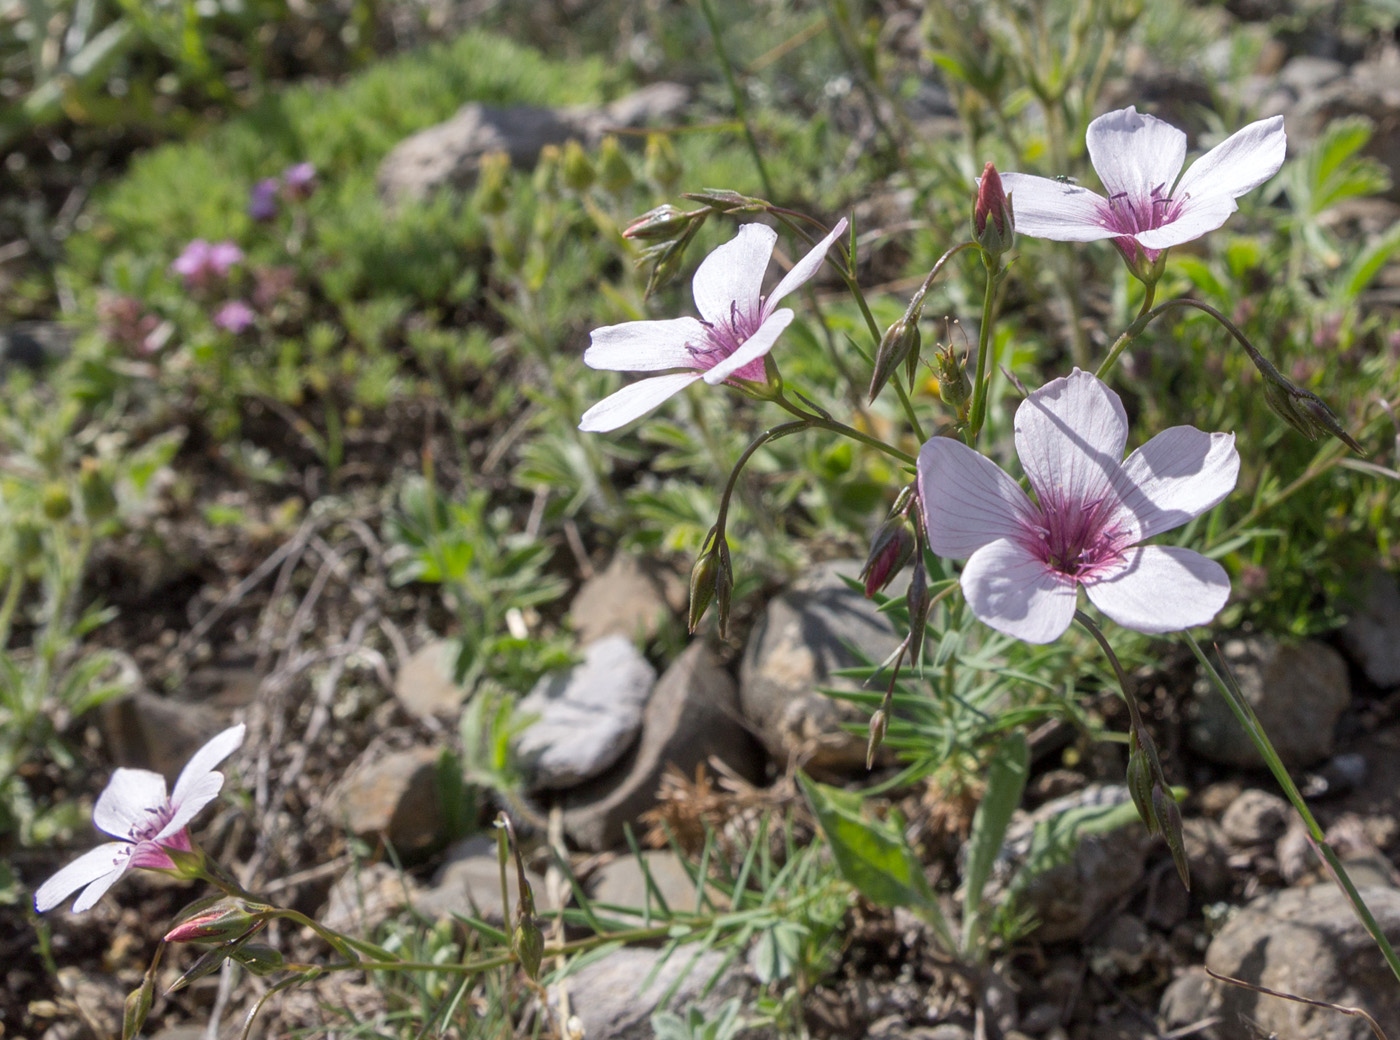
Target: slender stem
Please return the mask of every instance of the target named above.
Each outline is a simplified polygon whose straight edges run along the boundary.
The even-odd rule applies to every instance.
[[[717,55],[734,104],[736,117],[742,126],[745,137],[755,163],[765,195],[771,198],[776,194],[768,174],[756,139],[748,119],[742,93],[723,42],[721,28],[710,0],[701,0],[701,7],[709,27]]]
[[[739,476],[747,462],[760,447],[770,441],[798,432],[811,426],[810,417],[803,415],[803,421],[787,423],[766,430],[747,446],[731,470],[722,494],[715,526],[716,538],[723,538],[729,505]]]
[[[24,566],[17,562],[12,562],[3,602],[0,606],[0,653],[8,644],[11,623],[24,583]]]
[[[991,377],[990,366],[990,347],[992,335],[993,313],[996,288],[999,281],[1000,261],[995,269],[988,265],[979,335],[978,358],[973,399],[966,434],[969,446],[974,446],[985,418]]]
[[[1115,363],[1128,344],[1142,332],[1155,314],[1161,311],[1149,313],[1155,296],[1156,282],[1146,283],[1144,302],[1136,318],[1114,343],[1104,360],[1096,371],[1096,377],[1102,380]]]
[[[916,461],[914,457],[874,437],[831,418],[806,411],[780,394],[774,400],[783,408],[801,419],[806,426],[814,426],[823,428],[858,441],[883,452],[911,467]],[[785,424],[789,427],[794,427],[800,424]],[[796,432],[794,429],[786,432]]]
[[[1085,613],[1076,609],[1073,618],[1095,639],[1114,670],[1122,696],[1129,709],[1131,727],[1138,732],[1143,732],[1143,721],[1136,701],[1129,693],[1128,681],[1125,673],[1111,646],[1102,632],[1093,620]]]
[[[1347,897],[1357,915],[1386,960],[1396,978],[1400,981],[1400,959],[1351,880],[1339,858],[1327,843],[1324,832],[1313,815],[1248,703],[1236,697],[1233,690],[1219,674],[1191,635],[1185,632],[1185,637],[1194,654],[1210,679],[1220,692],[1304,823],[1315,846],[1329,868],[1335,881]]]

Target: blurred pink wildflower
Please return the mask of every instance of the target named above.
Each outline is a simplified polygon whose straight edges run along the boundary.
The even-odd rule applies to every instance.
[[[734,239],[714,250],[698,267],[692,282],[695,302],[701,317],[627,322],[594,330],[583,362],[597,370],[666,372],[626,386],[584,412],[579,428],[586,432],[602,432],[616,429],[648,412],[699,379],[712,386],[731,379],[760,383],[766,380],[764,359],[794,316],[792,309],[776,307],[777,303],[814,276],[828,250],[848,225],[844,218],[818,244],[792,267],[767,297],[761,295],[762,284],[778,234],[770,227],[758,223],[743,225]]]
[[[94,848],[47,879],[35,893],[35,907],[40,913],[53,908],[78,889],[82,889],[72,907],[76,913],[90,908],[131,867],[171,870],[177,866],[167,850],[190,852],[192,847],[187,824],[221,791],[224,777],[214,768],[242,744],[246,726],[239,724],[221,732],[196,751],[179,776],[169,797],[163,776],[144,769],[118,768],[94,806],[93,821],[100,830],[119,839]]]
[[[1162,250],[1194,239],[1223,225],[1237,207],[1236,198],[1264,183],[1278,171],[1286,155],[1286,138],[1281,115],[1251,123],[1202,156],[1178,179],[1186,154],[1186,135],[1180,130],[1131,106],[1099,116],[1088,127],[1086,142],[1090,157],[1108,198],[1069,182],[1019,173],[1002,173],[1002,184],[1014,201],[1017,232],[1059,241],[1091,241],[1111,238],[1135,272],[1142,261],[1151,266]]]
[[[202,239],[196,239],[191,241],[171,265],[171,271],[181,276],[187,288],[200,288],[218,280],[226,278],[231,268],[244,260],[243,251],[232,241],[223,241],[212,244]]]
[[[217,327],[235,334],[241,333],[251,326],[256,319],[256,314],[246,301],[239,299],[232,299],[221,305],[212,318],[213,324]]]
[[[1169,428],[1123,459],[1129,423],[1118,395],[1095,377],[1078,370],[1031,393],[1016,411],[1016,447],[1036,500],[991,461],[955,439],[936,437],[925,443],[918,459],[918,482],[931,550],[944,557],[968,559],[959,581],[973,613],[991,628],[1031,643],[1048,643],[1062,634],[1072,621],[1080,585],[1099,611],[1125,627],[1152,634],[1208,623],[1224,605],[1231,589],[1221,565],[1183,547],[1138,545],[1145,539],[1180,526],[1223,500],[1235,486],[1240,462],[1231,433],[1205,433],[1189,426]]]
[[[281,187],[277,178],[265,178],[256,182],[250,191],[247,212],[250,218],[260,222],[269,221],[276,216],[278,209],[277,195]]]
[[[307,162],[301,162],[289,167],[282,175],[282,183],[284,191],[288,197],[295,199],[304,199],[313,194],[317,186],[316,176],[317,172],[314,164]]]

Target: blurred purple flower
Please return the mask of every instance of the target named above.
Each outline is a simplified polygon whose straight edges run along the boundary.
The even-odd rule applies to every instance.
[[[313,194],[317,186],[315,166],[309,162],[301,162],[290,167],[282,174],[282,182],[284,190],[288,197],[294,199],[304,199]]]
[[[247,212],[251,219],[261,222],[273,219],[277,215],[279,183],[276,178],[265,178],[258,181],[250,191]]]
[[[224,303],[214,315],[212,321],[215,326],[235,334],[241,333],[251,326],[256,319],[256,313],[246,302],[240,299],[233,299]]]
[[[187,288],[199,288],[226,277],[233,266],[244,261],[244,252],[232,241],[223,241],[212,244],[203,239],[195,239],[190,242],[170,267],[171,271],[181,276]]]

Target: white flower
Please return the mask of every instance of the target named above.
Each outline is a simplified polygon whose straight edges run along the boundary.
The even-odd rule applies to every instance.
[[[94,806],[93,821],[100,830],[121,840],[100,845],[58,871],[37,889],[34,906],[40,913],[52,909],[78,889],[82,889],[72,907],[76,913],[90,908],[129,868],[174,869],[176,865],[166,850],[192,851],[187,825],[220,792],[225,777],[213,768],[241,745],[246,727],[241,723],[216,735],[193,755],[179,776],[169,797],[163,776],[144,769],[118,768]]]
[[[843,218],[813,249],[794,265],[766,298],[760,291],[778,234],[763,224],[744,224],[734,239],[714,250],[699,266],[693,279],[693,293],[700,318],[636,321],[596,329],[583,361],[594,369],[663,373],[626,386],[585,411],[578,428],[589,433],[614,430],[648,412],[699,379],[712,386],[731,379],[763,383],[765,375],[763,360],[794,316],[793,310],[775,305],[814,276],[831,244],[843,233],[848,223]]]

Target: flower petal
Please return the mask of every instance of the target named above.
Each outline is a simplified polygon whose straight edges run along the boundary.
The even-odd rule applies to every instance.
[[[1196,200],[1188,200],[1174,219],[1158,228],[1141,231],[1132,236],[1147,249],[1161,250],[1193,240],[1222,226],[1238,207],[1233,198],[1221,196]]]
[[[1044,511],[1063,503],[1088,504],[1104,497],[1121,465],[1129,424],[1119,396],[1092,374],[1076,369],[1069,376],[1056,379],[1033,391],[1017,409],[1014,424],[1018,456]]]
[[[1180,172],[1186,155],[1186,135],[1180,130],[1150,115],[1138,113],[1133,105],[1125,109],[1109,112],[1092,121],[1087,128],[1086,143],[1092,163],[1109,197],[1125,193],[1132,204],[1144,203],[1151,197],[1154,188],[1161,188],[1164,194],[1170,191]]]
[[[960,583],[969,605],[977,618],[996,630],[1031,643],[1040,644],[1051,642],[1063,633],[1072,621],[1077,595],[1074,581],[1053,571],[1021,545],[1009,539],[998,539],[977,550],[969,559],[963,571]]]
[[[195,752],[177,778],[171,797],[171,804],[178,810],[196,789],[203,789],[207,775],[216,775],[213,769],[241,746],[246,732],[246,726],[241,722],[217,734]]]
[[[767,355],[781,334],[795,317],[794,311],[786,308],[780,308],[767,317],[759,328],[732,354],[720,361],[703,374],[706,384],[717,385],[745,366]]]
[[[585,432],[604,432],[616,429],[652,410],[685,387],[701,378],[700,372],[663,375],[649,378],[627,385],[587,410],[582,417],[578,428]]]
[[[928,537],[928,546],[938,555],[962,560],[996,539],[1025,539],[1026,529],[1036,523],[1035,507],[1017,483],[990,460],[959,441],[945,437],[933,437],[924,444],[917,459],[918,486]]]
[[[1008,173],[1000,175],[1004,189],[1011,198],[1016,231],[1027,236],[1060,241],[1093,241],[1114,237],[1119,233],[1105,227],[1104,212],[1107,208],[1107,201],[1096,193],[1079,186],[1029,174]]]
[[[86,910],[128,869],[131,846],[123,842],[110,842],[95,847],[61,869],[44,882],[34,893],[35,908],[39,912],[46,912],[63,902],[69,894],[81,888],[88,888],[74,905],[74,910]]]
[[[830,232],[790,269],[764,301],[764,310],[771,314],[779,301],[812,278],[824,261],[827,252],[832,244],[845,232],[848,222],[842,217]]]
[[[715,249],[700,265],[693,278],[693,291],[696,305],[702,317],[711,324],[730,324],[733,310],[743,317],[758,315],[762,283],[777,237],[776,231],[763,224],[753,223],[742,226],[735,238]]]
[[[1189,426],[1178,426],[1159,433],[1129,456],[1115,480],[1122,506],[1115,520],[1134,532],[1129,544],[1178,527],[1215,506],[1236,487],[1240,463],[1233,433],[1206,433]]]
[[[93,823],[106,833],[119,838],[134,837],[136,831],[150,824],[154,816],[164,810],[167,804],[166,782],[160,774],[145,769],[117,768],[94,806]]]
[[[628,322],[596,329],[591,333],[591,344],[583,356],[584,363],[594,369],[622,371],[652,371],[695,367],[695,358],[689,347],[703,348],[707,340],[705,327],[697,320],[689,316],[675,319]]]
[[[1173,546],[1138,546],[1127,552],[1122,566],[1113,570],[1107,577],[1085,582],[1085,590],[1091,602],[1107,616],[1122,626],[1146,633],[1177,631],[1210,622],[1226,603],[1230,590],[1229,578],[1221,565],[1191,550]]]
[[[1287,145],[1283,116],[1275,116],[1249,124],[1206,153],[1189,168],[1173,192],[1178,198],[1184,193],[1189,197],[1187,202],[1224,197],[1234,199],[1259,186],[1277,174],[1285,158]]]

